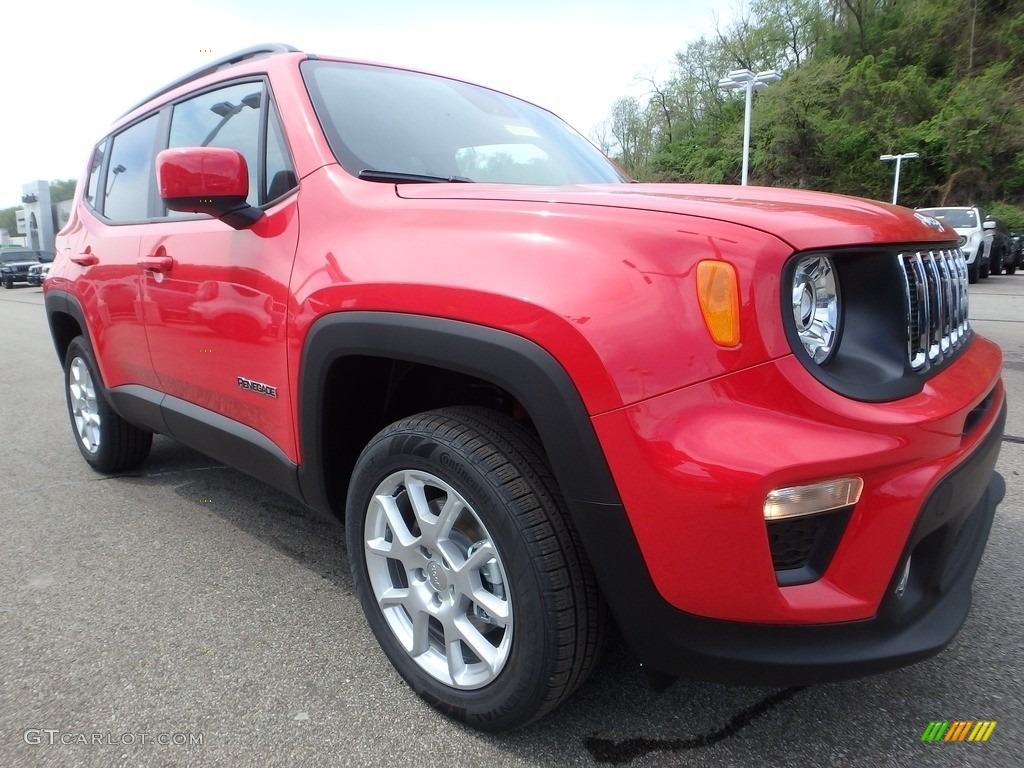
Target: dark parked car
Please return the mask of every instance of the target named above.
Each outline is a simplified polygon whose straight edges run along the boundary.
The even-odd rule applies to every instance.
[[[988,216],[982,225],[985,232],[985,247],[989,254],[990,274],[1000,274],[1005,266],[1007,274],[1014,274],[1018,265],[1011,257],[1012,245],[1009,230],[1003,222]]]
[[[41,251],[20,247],[14,248],[5,248],[0,251],[0,275],[4,288],[8,289],[12,288],[15,282],[27,282],[30,265],[41,263]],[[48,254],[52,260],[52,254]]]
[[[1013,264],[1014,270],[1007,269],[1010,275],[1017,269],[1024,267],[1024,237],[1020,231],[1014,230],[1009,233],[1010,237],[1011,250],[1010,263]]]

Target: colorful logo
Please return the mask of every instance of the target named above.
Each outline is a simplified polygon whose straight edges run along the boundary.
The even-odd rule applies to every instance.
[[[921,737],[921,742],[960,742],[964,741],[981,742],[988,741],[997,724],[997,721],[931,721]]]

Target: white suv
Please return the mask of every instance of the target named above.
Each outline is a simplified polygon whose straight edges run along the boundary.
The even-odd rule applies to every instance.
[[[987,278],[990,272],[989,249],[985,247],[985,232],[983,228],[983,217],[979,209],[974,207],[950,207],[946,208],[923,208],[917,209],[920,213],[928,215],[953,228],[959,236],[960,247],[964,254],[968,265],[969,283],[976,283],[979,278]]]

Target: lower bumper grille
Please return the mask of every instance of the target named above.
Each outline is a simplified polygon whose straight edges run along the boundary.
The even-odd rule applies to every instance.
[[[777,582],[782,587],[814,581],[821,577],[830,562],[850,516],[852,506],[831,512],[803,517],[766,522],[770,549]]]

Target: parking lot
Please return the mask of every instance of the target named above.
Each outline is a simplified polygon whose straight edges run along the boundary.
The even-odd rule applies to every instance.
[[[1024,580],[1019,563],[1024,546],[1024,410],[1024,275],[992,277],[971,288],[973,328],[1003,345],[1010,411],[999,466],[1008,486],[976,584],[974,610],[954,644],[935,659],[895,672],[841,684],[801,688],[735,688],[682,680],[660,695],[650,691],[636,664],[616,640],[587,684],[560,709],[533,726],[501,737],[477,733],[453,723],[420,702],[390,667],[365,623],[349,577],[342,526],[322,523],[289,498],[162,437],[156,439],[151,457],[140,471],[111,479],[96,475],[81,459],[70,434],[60,371],[43,315],[41,289],[0,290],[0,452],[0,670],[0,765],[168,765],[549,766],[612,764],[636,766],[1023,765],[1024,723]],[[997,721],[985,743],[921,743],[923,730],[934,720]]]

